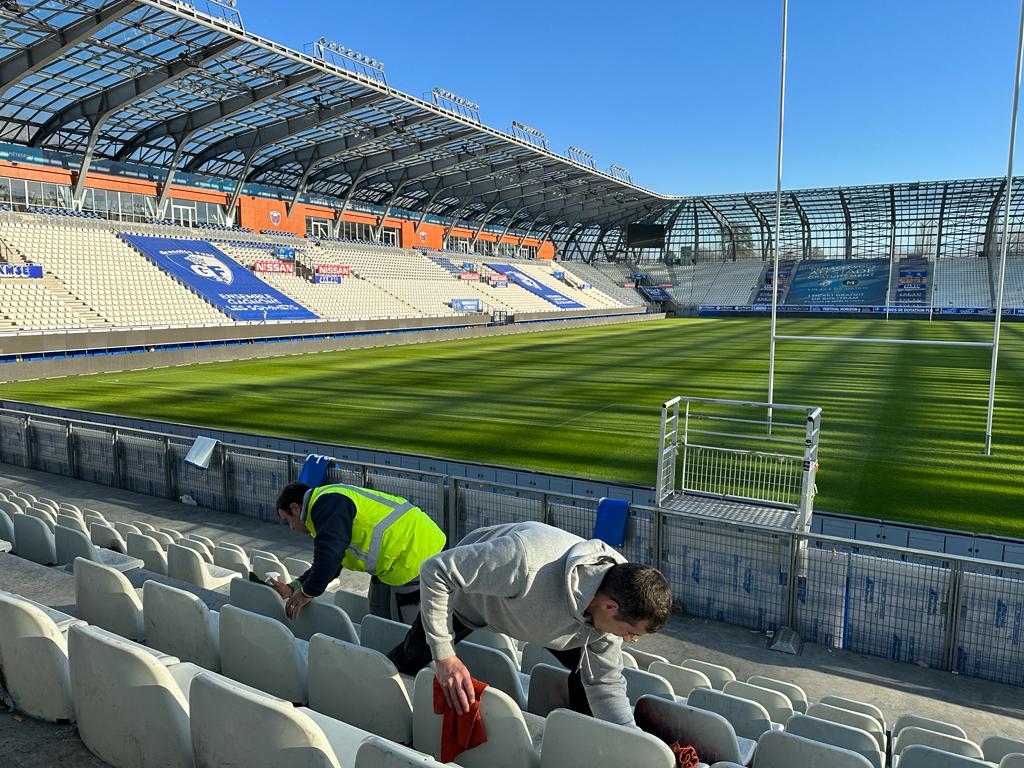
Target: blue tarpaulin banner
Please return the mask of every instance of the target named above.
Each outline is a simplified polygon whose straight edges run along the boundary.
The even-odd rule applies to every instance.
[[[461,312],[480,312],[480,299],[461,299],[453,298],[451,301],[451,306],[454,311]]]
[[[39,265],[19,265],[5,264],[0,266],[0,277],[11,278],[33,278],[38,279],[43,277],[43,268]]]
[[[827,261],[805,261],[798,266],[786,300],[787,304],[837,306],[859,305],[864,306],[885,304],[889,264],[887,260],[831,260]]]
[[[316,315],[261,280],[208,242],[199,240],[154,237],[121,233],[121,237],[137,248],[158,266],[176,278],[233,319],[240,320],[294,320],[317,319]]]
[[[508,264],[498,264],[490,263],[489,268],[504,275],[511,281],[560,308],[567,309],[583,309],[583,305],[560,293],[540,283],[531,277]]]
[[[671,297],[664,288],[651,286],[638,286],[639,290],[651,301],[660,302],[670,301]]]

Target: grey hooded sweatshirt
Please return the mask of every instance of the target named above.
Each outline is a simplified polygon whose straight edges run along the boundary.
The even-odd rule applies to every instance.
[[[533,521],[479,528],[462,539],[457,546],[426,560],[421,567],[421,620],[435,661],[455,655],[451,615],[456,615],[463,624],[476,628],[489,627],[517,639],[557,650],[582,648],[581,679],[594,717],[622,725],[635,725],[622,673],[621,638],[597,631],[585,612],[610,566],[627,560],[600,540],[585,540],[560,529]]]

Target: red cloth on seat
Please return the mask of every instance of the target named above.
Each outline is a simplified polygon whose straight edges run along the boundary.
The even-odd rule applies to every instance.
[[[677,741],[670,745],[670,747],[676,759],[679,768],[697,768],[700,761],[697,753],[694,747],[690,745],[684,745]]]
[[[433,681],[433,710],[435,714],[442,714],[440,761],[446,763],[452,761],[462,752],[480,745],[486,742],[486,735],[480,712],[480,703],[482,694],[488,684],[472,678],[475,700],[466,713],[459,715],[448,704],[436,677]]]

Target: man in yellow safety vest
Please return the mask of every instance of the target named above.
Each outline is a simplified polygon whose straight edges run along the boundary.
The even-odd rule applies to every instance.
[[[321,595],[344,568],[370,573],[369,603],[372,614],[409,623],[418,615],[419,593],[419,571],[422,561],[442,551],[446,538],[444,532],[416,505],[398,496],[356,486],[335,484],[315,488],[296,482],[288,485],[281,491],[276,506],[278,516],[296,531],[309,533],[314,539],[313,563],[308,570],[289,584],[274,580],[271,585],[286,601],[286,615],[293,620],[310,600]]]

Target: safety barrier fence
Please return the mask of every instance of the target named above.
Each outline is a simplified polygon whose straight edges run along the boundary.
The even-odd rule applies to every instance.
[[[675,598],[690,615],[728,623],[767,633],[789,625],[808,642],[1015,685],[1024,685],[1024,567],[809,533],[742,524],[656,507],[633,505],[622,552],[631,560],[658,566],[671,582]],[[299,475],[305,455],[274,450],[220,444],[207,471],[183,462],[192,441],[176,435],[0,409],[0,461],[162,498],[191,497],[198,505],[264,520],[276,520],[274,505],[279,488]],[[443,527],[452,543],[476,527],[527,520],[542,521],[588,538],[593,530],[598,500],[585,496],[356,461],[334,460],[326,480],[363,485],[410,498]]]

